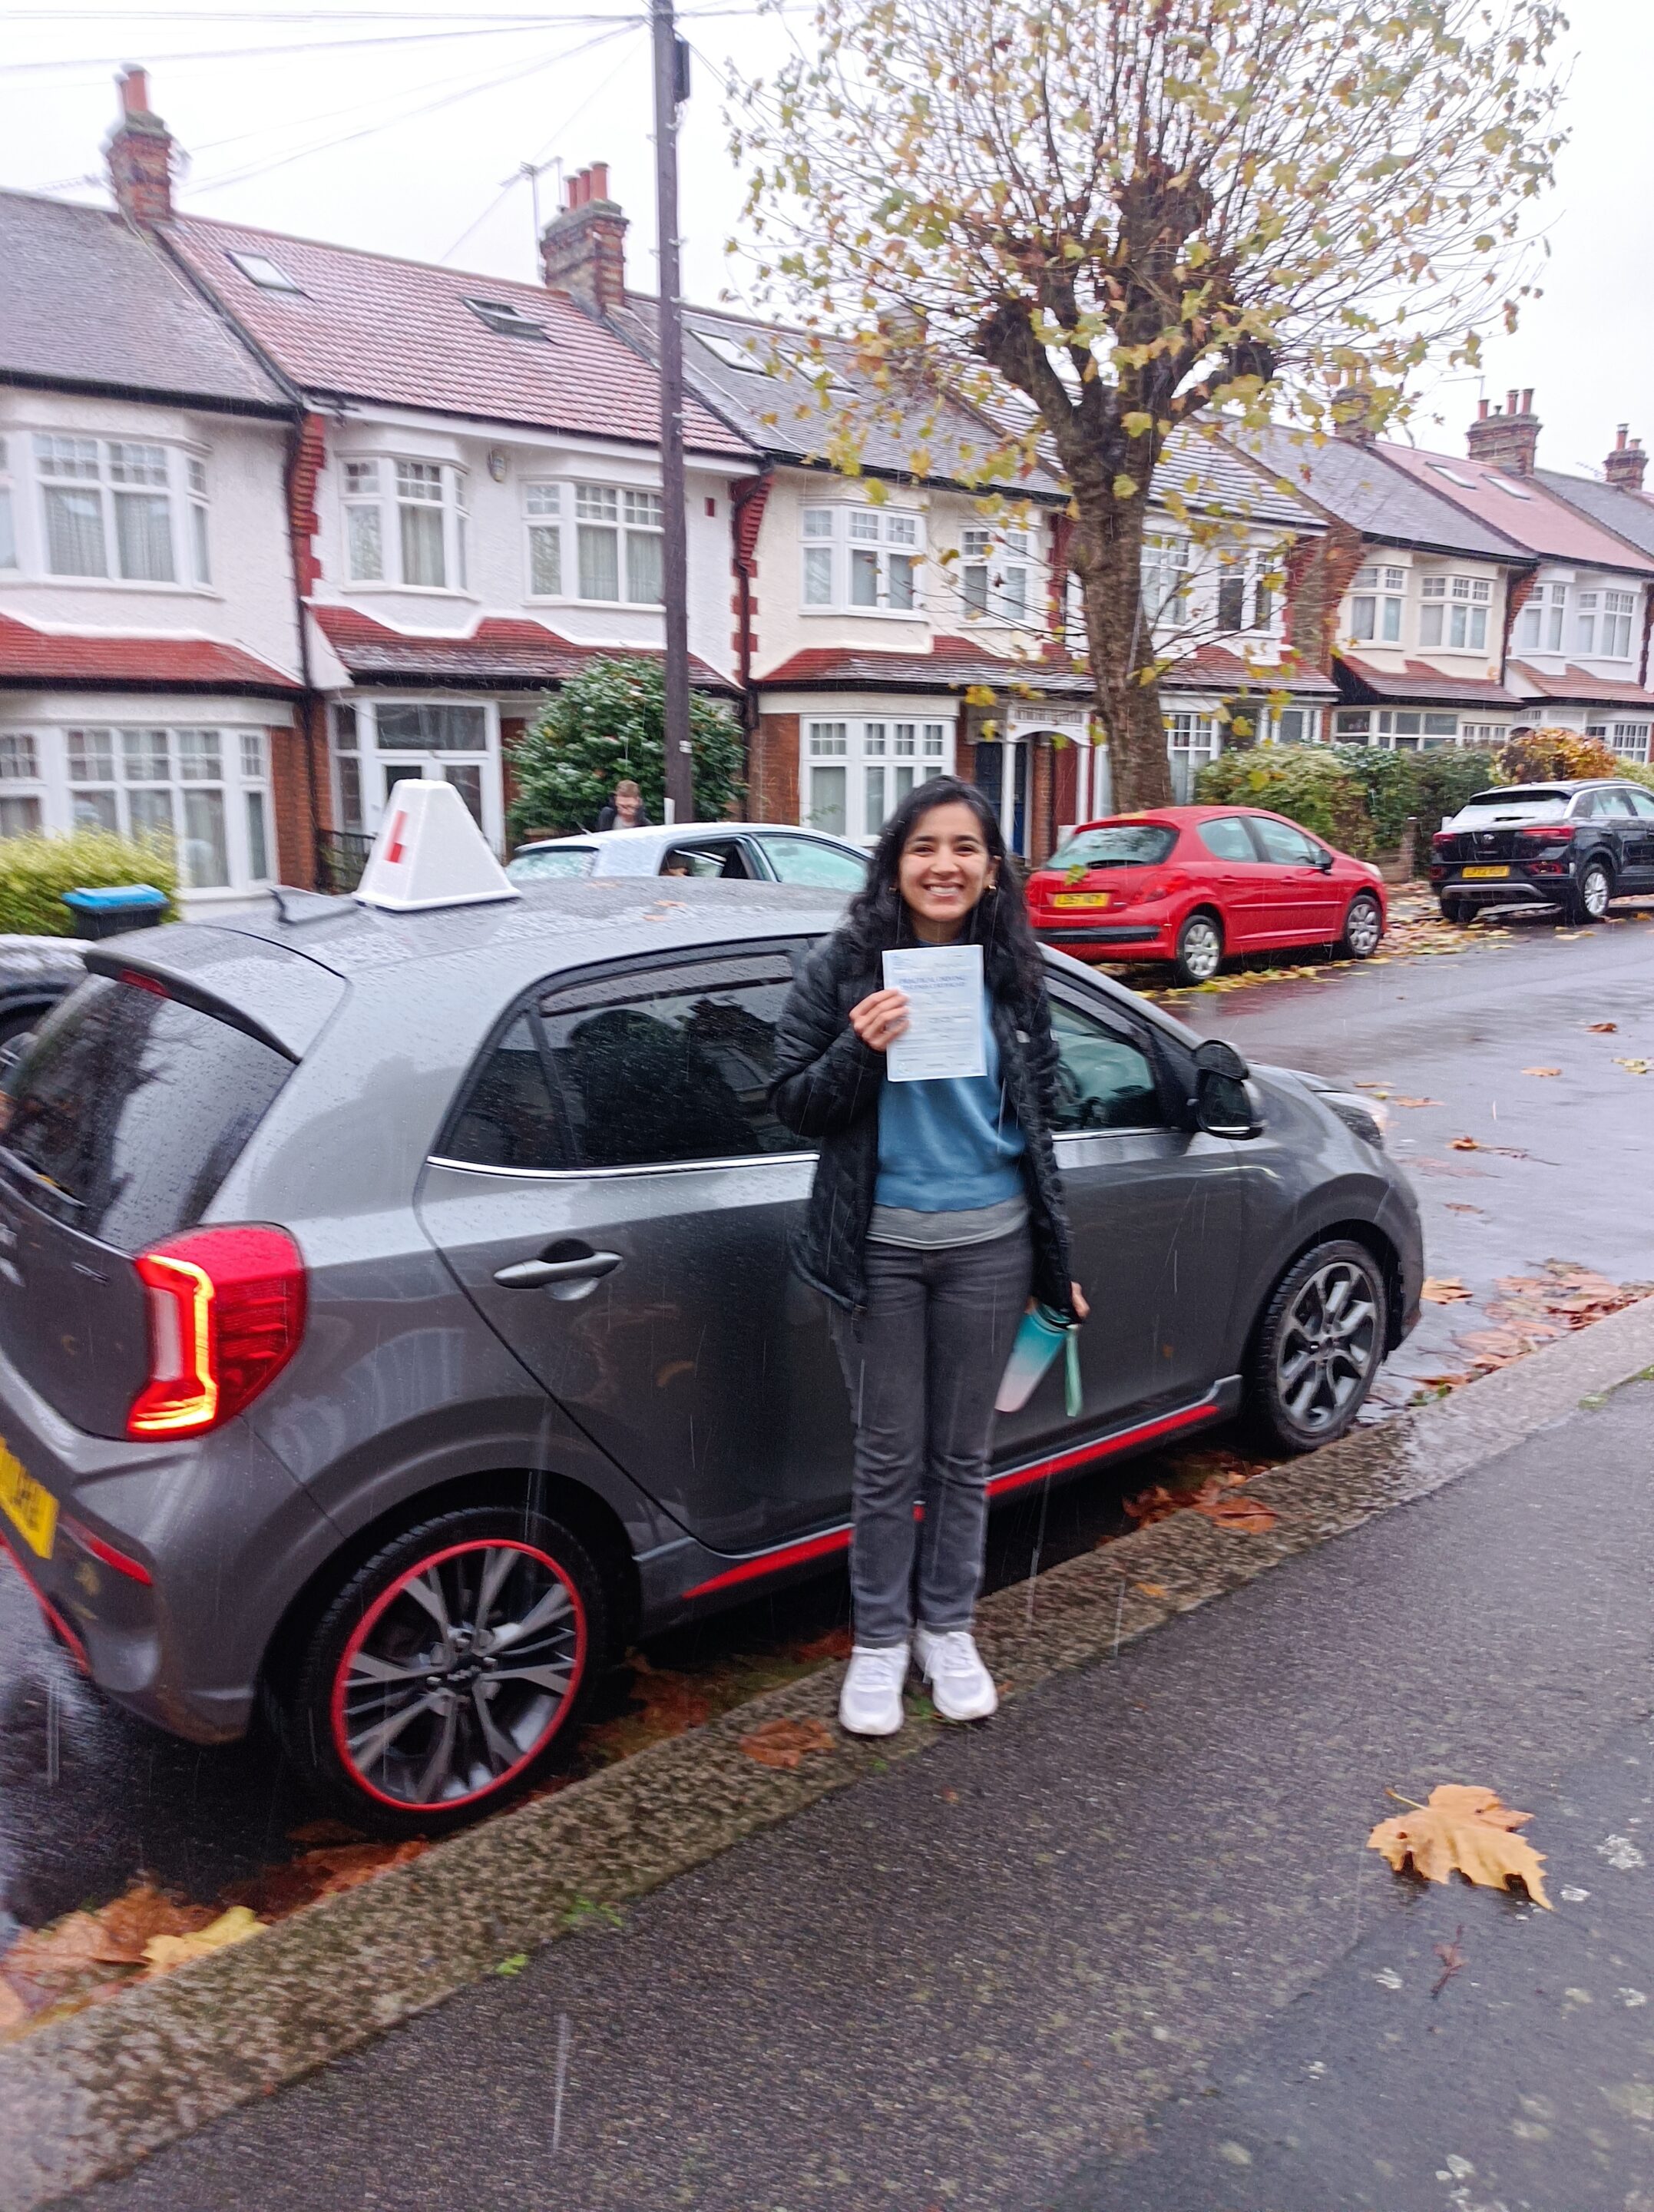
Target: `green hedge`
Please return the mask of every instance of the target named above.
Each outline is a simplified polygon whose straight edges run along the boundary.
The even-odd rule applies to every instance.
[[[1454,749],[1428,753],[1396,752],[1363,746],[1272,746],[1228,752],[1198,773],[1194,793],[1199,803],[1255,805],[1284,815],[1355,856],[1371,860],[1399,847],[1407,818],[1415,817],[1425,836],[1475,792],[1502,781],[1491,752]]]
[[[67,890],[148,884],[173,897],[177,887],[177,866],[170,848],[159,843],[134,842],[102,830],[83,829],[65,836],[33,835],[0,839],[0,932],[51,936],[71,936],[75,932],[70,909],[61,902]]]

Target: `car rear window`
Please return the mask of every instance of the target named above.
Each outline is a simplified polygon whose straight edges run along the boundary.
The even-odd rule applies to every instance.
[[[34,1206],[82,1232],[121,1249],[136,1251],[197,1221],[294,1068],[285,1055],[227,1021],[132,982],[100,975],[82,983],[43,1025],[34,1046],[13,1072],[0,1106],[0,1152]]]
[[[1455,821],[1469,828],[1492,826],[1495,823],[1543,823],[1562,819],[1571,794],[1563,790],[1521,788],[1488,791],[1475,795],[1465,802]]]
[[[564,848],[521,851],[512,861],[507,872],[512,882],[524,882],[549,879],[584,878],[591,873],[597,860],[596,849],[589,848]]]
[[[1057,848],[1045,866],[1051,870],[1155,866],[1167,858],[1177,841],[1177,832],[1166,825],[1142,822],[1112,823],[1079,830]]]

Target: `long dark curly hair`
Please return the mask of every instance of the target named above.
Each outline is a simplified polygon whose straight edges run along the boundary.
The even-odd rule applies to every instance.
[[[984,948],[986,980],[997,998],[1014,989],[1036,995],[1043,985],[1043,961],[1027,915],[1021,882],[1006,848],[997,816],[979,787],[947,776],[920,783],[903,799],[884,825],[871,859],[865,887],[851,900],[844,927],[871,963],[886,950],[916,942],[912,920],[898,887],[900,860],[920,820],[938,806],[962,804],[976,817],[994,866],[995,880],[972,911],[958,941],[980,943]]]

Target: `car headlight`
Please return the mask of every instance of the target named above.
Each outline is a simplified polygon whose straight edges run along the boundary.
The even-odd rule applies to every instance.
[[[1386,1108],[1379,1102],[1357,1094],[1317,1088],[1316,1095],[1359,1137],[1375,1146],[1383,1147],[1389,1115]]]

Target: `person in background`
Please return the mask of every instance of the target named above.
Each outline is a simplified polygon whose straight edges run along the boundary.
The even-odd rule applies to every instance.
[[[793,1263],[825,1295],[851,1403],[855,1437],[851,1565],[855,1642],[840,1697],[839,1721],[852,1734],[882,1736],[900,1729],[910,1656],[916,1656],[939,1715],[952,1721],[985,1718],[997,1708],[997,1691],[971,1633],[985,1553],[990,1443],[995,1399],[1030,1293],[1070,1322],[1085,1319],[1088,1301],[1070,1276],[1068,1231],[1051,1131],[1057,1061],[1040,956],[994,811],[974,787],[941,778],[918,786],[890,817],[843,923],[812,955],[786,1000],[779,1024],[772,1107],[785,1126],[820,1146],[817,1168]],[[890,1084],[884,1055],[908,1026],[906,997],[882,986],[882,954],[889,948],[977,942],[984,950],[984,1076]]]
[[[649,826],[649,818],[645,809],[638,784],[631,779],[623,779],[616,783],[612,800],[600,811],[597,825],[597,831]]]

